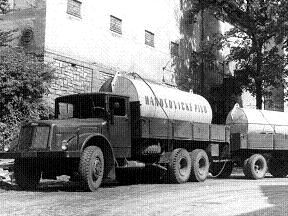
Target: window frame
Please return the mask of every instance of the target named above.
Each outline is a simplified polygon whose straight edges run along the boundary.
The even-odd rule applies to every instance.
[[[111,15],[110,16],[110,31],[114,32],[112,33],[118,33],[116,34],[122,35],[122,19],[121,19],[115,16]]]
[[[111,96],[110,98],[109,96],[109,109],[110,113],[112,111],[114,116],[123,117],[127,115],[126,105],[126,101],[125,98]],[[114,107],[115,102],[116,103],[119,103],[120,106],[117,108]]]
[[[146,30],[145,31],[145,45],[147,45],[151,47],[155,47],[155,34],[153,32]]]
[[[72,16],[79,17],[77,18],[82,18],[81,13],[82,5],[82,1],[76,0],[67,0],[67,12],[66,10],[67,14],[68,14]],[[77,10],[74,9],[77,8]]]

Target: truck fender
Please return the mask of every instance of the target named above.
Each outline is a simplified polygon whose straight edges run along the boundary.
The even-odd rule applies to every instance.
[[[82,142],[80,142],[81,147],[81,151],[82,153],[84,149],[89,146],[96,146],[100,147],[103,152],[104,156],[104,178],[115,179],[115,159],[112,148],[111,144],[107,139],[106,137],[101,134],[95,133],[91,134],[91,133],[87,134],[82,134],[81,137]]]

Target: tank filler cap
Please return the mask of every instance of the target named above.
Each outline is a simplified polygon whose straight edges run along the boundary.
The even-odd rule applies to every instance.
[[[240,107],[241,106],[237,103],[235,104],[233,109],[239,109]]]
[[[237,111],[236,110],[240,108],[240,105],[237,103],[236,103],[233,108],[231,112],[231,117],[234,122]]]

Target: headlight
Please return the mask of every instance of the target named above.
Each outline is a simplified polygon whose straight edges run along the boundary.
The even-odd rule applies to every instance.
[[[4,151],[7,152],[10,150],[10,145],[8,144],[7,143],[4,147]]]

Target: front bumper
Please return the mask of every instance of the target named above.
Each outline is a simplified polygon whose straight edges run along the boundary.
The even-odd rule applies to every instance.
[[[81,154],[81,152],[79,151],[27,151],[25,152],[0,152],[0,159],[6,159],[25,158],[80,158]]]

